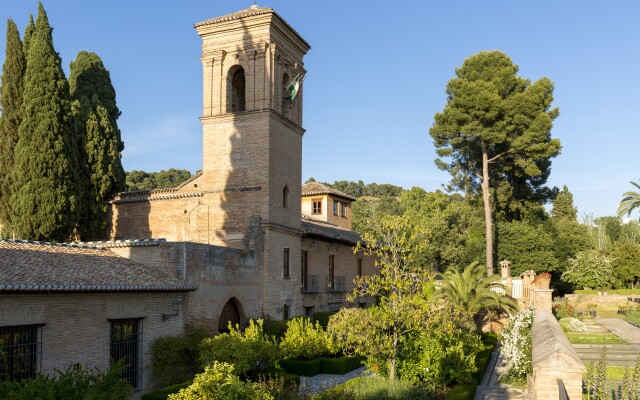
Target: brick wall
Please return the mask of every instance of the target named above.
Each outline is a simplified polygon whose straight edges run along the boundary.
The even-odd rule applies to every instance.
[[[0,327],[39,324],[44,324],[41,329],[42,337],[42,373],[51,374],[56,369],[64,370],[69,366],[79,363],[88,369],[97,368],[103,371],[108,367],[110,360],[110,319],[142,318],[142,388],[147,389],[150,384],[150,345],[156,337],[181,334],[184,329],[184,313],[165,321],[162,320],[162,313],[173,313],[172,302],[177,297],[184,298],[184,293],[117,293],[93,294],[89,293],[67,294],[21,294],[0,294]]]

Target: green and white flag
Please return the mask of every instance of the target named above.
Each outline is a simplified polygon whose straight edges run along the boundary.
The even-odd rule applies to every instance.
[[[287,89],[289,93],[289,98],[292,103],[295,99],[299,91],[303,78],[299,73],[293,80],[290,84]]]

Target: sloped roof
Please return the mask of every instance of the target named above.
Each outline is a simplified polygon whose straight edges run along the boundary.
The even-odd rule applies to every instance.
[[[346,199],[353,201],[358,199],[338,190],[332,188],[326,185],[316,181],[312,181],[304,184],[301,191],[303,197],[307,196],[311,196],[329,194]]]
[[[268,14],[272,14],[277,18],[295,34],[307,47],[311,47],[307,41],[288,23],[277,13],[272,8],[266,7],[260,7],[253,4],[251,7],[222,16],[210,19],[194,24],[195,29],[201,26],[211,25],[229,21],[241,19],[253,16]]]
[[[30,241],[10,240],[0,240],[0,292],[153,292],[183,292],[197,290],[196,286],[177,279],[155,268],[140,264],[118,255],[107,249],[79,245],[57,244]]]
[[[302,215],[302,222],[301,226],[303,231],[303,237],[321,237],[319,238],[334,240],[343,242],[354,245],[358,243],[361,239],[360,235],[354,231],[342,228],[337,225],[327,222],[314,219],[306,215]]]

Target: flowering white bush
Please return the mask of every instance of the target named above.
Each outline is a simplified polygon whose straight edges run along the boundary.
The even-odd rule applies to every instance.
[[[559,319],[559,323],[564,332],[587,332],[587,327],[585,323],[576,318],[569,317],[565,318]]]
[[[527,373],[531,372],[532,368],[531,347],[532,349],[531,329],[534,316],[534,308],[529,308],[519,312],[513,316],[501,338],[502,347],[501,352],[505,361],[507,362],[508,369],[506,373],[507,376],[518,378],[525,378]]]

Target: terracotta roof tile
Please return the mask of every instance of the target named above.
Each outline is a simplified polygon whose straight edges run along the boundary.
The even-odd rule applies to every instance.
[[[344,242],[355,245],[362,239],[359,234],[350,230],[342,228],[334,224],[327,222],[316,220],[308,216],[304,215],[302,217],[302,224],[303,236],[315,236]]]
[[[316,181],[312,181],[304,184],[301,191],[303,197],[307,196],[311,196],[329,194],[353,201],[358,199],[338,190],[332,188],[326,185]]]
[[[45,291],[62,292],[89,291],[110,292],[114,291],[143,292],[149,291],[160,292],[183,292],[197,290],[196,286],[177,279],[157,269],[137,263],[116,254],[109,250],[80,244],[55,244],[39,242],[12,240],[0,240],[0,292],[31,291]]]

